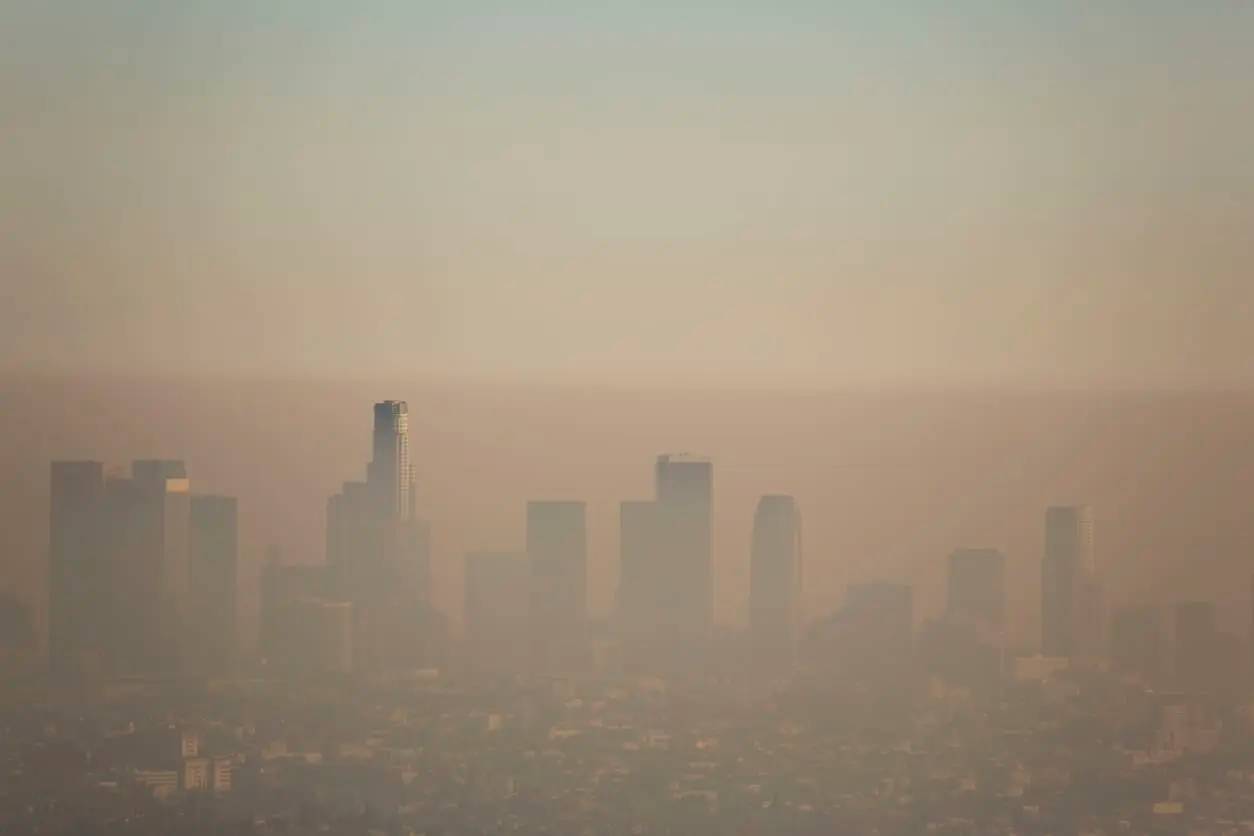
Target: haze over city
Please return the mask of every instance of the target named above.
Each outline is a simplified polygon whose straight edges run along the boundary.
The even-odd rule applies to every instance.
[[[595,5],[329,3],[152,5],[111,0],[91,3],[8,3],[0,12],[6,140],[0,156],[3,269],[10,303],[0,309],[0,357],[10,369],[287,374],[322,377],[539,374],[579,379],[823,386],[1005,382],[1062,385],[1250,384],[1250,238],[1254,79],[1248,3],[907,3]]]
[[[897,3],[488,4],[17,2],[0,15],[0,547],[0,832],[69,834],[858,833],[1254,833],[1254,481],[1254,5],[1232,2]]]

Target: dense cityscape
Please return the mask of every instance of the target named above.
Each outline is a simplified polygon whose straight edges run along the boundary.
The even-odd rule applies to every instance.
[[[620,505],[618,582],[613,611],[602,617],[587,606],[587,508],[577,499],[528,501],[525,540],[515,549],[464,554],[464,616],[460,630],[432,604],[431,523],[420,514],[405,402],[375,404],[371,452],[363,481],[347,481],[325,506],[325,562],[289,564],[273,554],[262,572],[256,652],[240,640],[239,508],[232,497],[199,495],[183,461],[135,460],[128,476],[92,460],[51,463],[47,641],[40,642],[27,607],[12,597],[1,600],[0,832],[61,834],[872,833],[1254,833],[1254,692],[1248,638],[1222,632],[1213,601],[1180,600],[1171,608],[1105,605],[1094,510],[1082,504],[1042,508],[1040,642],[1024,648],[1008,639],[1006,556],[996,548],[956,543],[948,556],[945,611],[930,618],[916,612],[912,586],[887,580],[851,584],[834,612],[802,613],[804,570],[802,508],[787,494],[762,495],[753,518],[746,628],[717,625],[713,610],[715,462],[690,454],[660,454],[654,464],[655,495]]]

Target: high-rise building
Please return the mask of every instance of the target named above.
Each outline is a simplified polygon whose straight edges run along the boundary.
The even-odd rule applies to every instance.
[[[78,677],[94,656],[97,660],[105,650],[100,644],[107,617],[110,573],[109,556],[102,543],[101,511],[104,488],[103,466],[98,462],[52,462],[51,467],[51,504],[49,540],[49,658],[52,675],[63,682]]]
[[[526,554],[503,552],[472,552],[465,555],[464,618],[470,660],[477,668],[489,670],[518,670],[527,664],[527,631],[530,613],[529,598],[527,592],[530,573]]]
[[[655,467],[655,500],[623,502],[621,506],[620,573],[618,592],[618,625],[629,640],[625,652],[631,667],[689,669],[711,632],[713,609],[712,542],[712,463],[707,459],[685,455],[659,455]]]
[[[667,556],[666,594],[669,599],[663,605],[662,622],[681,636],[700,639],[709,633],[713,619],[712,512],[713,492],[713,465],[709,459],[685,454],[666,454],[658,457],[655,470],[657,502],[661,510],[661,536]]]
[[[792,662],[801,621],[802,561],[801,518],[795,498],[783,495],[767,495],[760,498],[755,514],[752,537],[750,569],[749,614],[750,629],[755,649],[761,658],[788,665]]]
[[[1042,564],[1042,651],[1047,656],[1065,657],[1092,656],[1100,653],[1102,630],[1102,600],[1094,549],[1094,526],[1092,512],[1087,506],[1049,507],[1045,521],[1045,552]]]
[[[59,679],[85,673],[161,674],[206,666],[210,646],[218,658],[234,654],[237,538],[234,500],[217,497],[192,499],[186,465],[180,460],[134,460],[129,477],[106,476],[102,465],[94,462],[53,462],[50,547],[50,661]]]
[[[385,519],[408,520],[414,516],[414,474],[410,460],[408,429],[408,407],[405,401],[384,401],[374,404],[374,424],[372,442],[373,459],[368,465],[367,478],[377,515]]]
[[[371,454],[365,482],[345,482],[341,493],[329,498],[327,509],[326,556],[339,589],[335,597],[352,602],[354,622],[353,653],[355,663],[364,668],[412,667],[421,663],[428,649],[425,640],[432,617],[430,609],[430,551],[428,526],[415,513],[414,474],[410,456],[407,403],[401,401],[386,401],[375,404]]]
[[[544,666],[573,664],[582,655],[579,646],[585,633],[587,570],[587,542],[586,505],[580,502],[531,501],[527,504],[526,549],[530,567],[530,607],[536,662]]]
[[[1111,631],[1111,664],[1114,669],[1122,673],[1135,675],[1150,683],[1156,682],[1163,673],[1165,645],[1161,614],[1157,608],[1150,606],[1123,607],[1113,615]]]
[[[947,616],[972,619],[992,627],[1001,628],[1005,623],[1006,599],[1005,576],[1005,557],[999,550],[986,548],[968,548],[954,551],[949,557],[947,587]]]
[[[112,551],[114,611],[112,640],[114,661],[121,673],[167,673],[177,671],[183,664],[189,637],[189,553],[190,485],[183,461],[141,460],[132,464],[132,477],[111,479],[106,481],[105,516]]]
[[[189,660],[193,669],[205,673],[224,673],[231,670],[236,660],[238,639],[237,623],[238,523],[236,498],[221,496],[193,496],[190,503],[189,542],[189,628],[192,635]]]

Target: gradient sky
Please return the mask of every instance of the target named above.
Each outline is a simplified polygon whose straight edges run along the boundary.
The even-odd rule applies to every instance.
[[[7,0],[0,10],[0,368],[337,374],[401,373],[843,382],[1254,383],[1254,4],[1237,0],[1106,0],[906,2],[646,3],[188,2]]]

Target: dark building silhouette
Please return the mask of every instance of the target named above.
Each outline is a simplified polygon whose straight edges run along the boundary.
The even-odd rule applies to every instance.
[[[190,504],[189,603],[192,640],[190,649],[192,669],[204,673],[226,673],[234,668],[238,652],[237,614],[238,555],[238,520],[236,498],[221,496],[192,496]]]
[[[526,550],[530,568],[530,609],[535,661],[542,667],[565,667],[579,663],[584,654],[583,647],[587,613],[587,539],[586,506],[581,502],[532,501],[527,504],[526,535]]]
[[[528,663],[528,630],[530,619],[528,590],[530,571],[526,554],[506,552],[472,552],[465,555],[464,616],[469,661],[476,669],[486,671],[521,671]]]
[[[133,462],[131,478],[105,477],[101,464],[92,462],[53,462],[52,471],[50,550],[50,659],[54,675],[63,680],[84,675],[173,673],[181,669],[189,637],[188,601],[189,583],[189,482],[183,461],[140,460]]]
[[[1150,606],[1136,606],[1119,609],[1113,617],[1111,631],[1111,664],[1116,671],[1137,676],[1149,683],[1157,682],[1162,676],[1166,643],[1161,614],[1157,608]]]
[[[801,623],[801,599],[803,578],[801,520],[799,509],[793,496],[769,495],[761,497],[755,512],[750,561],[749,621],[752,642],[759,661],[784,668],[791,666],[795,656],[795,647]]]
[[[1069,657],[1092,656],[1100,653],[1102,629],[1101,596],[1094,550],[1094,526],[1092,512],[1087,506],[1049,507],[1045,521],[1045,552],[1042,564],[1042,652],[1047,656]]]
[[[408,436],[408,408],[404,401],[386,401],[375,404],[372,451],[365,482],[345,482],[342,492],[330,498],[327,509],[326,555],[338,588],[335,597],[353,603],[354,626],[353,649],[355,664],[364,669],[407,668],[422,664],[429,651],[427,640],[433,615],[430,608],[430,554],[428,525],[415,515],[415,491]]]
[[[189,554],[190,484],[184,462],[173,460],[142,460],[132,463],[132,478],[107,480],[107,528],[113,534],[115,658],[119,672],[133,674],[174,673],[182,669],[189,642]]]
[[[51,674],[60,681],[70,681],[80,676],[93,657],[97,660],[107,649],[101,645],[107,627],[110,575],[109,555],[103,544],[102,510],[104,491],[103,465],[98,462],[52,462],[50,488],[48,652]]]

